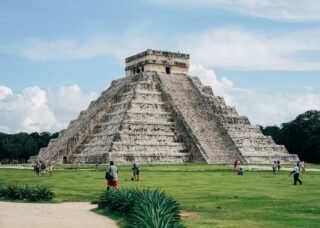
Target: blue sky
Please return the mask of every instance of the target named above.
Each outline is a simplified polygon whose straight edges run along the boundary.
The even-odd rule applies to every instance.
[[[241,115],[247,115],[253,124],[272,125],[292,120],[295,116],[309,109],[320,109],[320,2],[315,0],[292,1],[288,0],[276,1],[240,0],[236,1],[226,0],[142,0],[138,1],[126,0],[113,1],[49,0],[2,0],[0,4],[0,131],[10,132],[27,131],[56,131],[67,126],[68,122],[76,117],[79,111],[86,108],[91,99],[95,99],[112,81],[124,75],[124,58],[149,48],[185,52],[191,54],[191,74],[197,74],[203,82],[212,86],[216,94],[224,96],[228,104],[235,106]]]

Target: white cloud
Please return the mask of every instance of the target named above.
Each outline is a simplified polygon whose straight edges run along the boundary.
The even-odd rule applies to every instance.
[[[0,130],[6,132],[12,133],[16,132],[51,131],[51,132],[60,130],[66,127],[70,120],[76,118],[80,111],[88,106],[89,102],[98,96],[94,93],[84,94],[77,85],[72,85],[65,87],[61,87],[57,93],[48,92],[43,90],[37,86],[34,86],[26,88],[20,94],[13,94],[9,87],[6,91],[11,91],[10,96],[6,99],[0,100]]]
[[[294,119],[298,115],[309,110],[320,110],[320,94],[286,94],[273,94],[259,93],[259,91],[251,95],[245,94],[232,94],[233,100],[233,104],[237,109],[240,114],[248,116],[252,123],[266,126],[267,125],[279,125],[282,123],[290,121]]]
[[[52,111],[47,103],[47,98],[46,93],[37,86],[35,86],[24,89],[22,93],[16,95],[12,95],[10,99],[7,99],[2,102],[0,113],[1,118],[0,119],[1,122],[0,125],[7,126],[10,130],[14,131],[18,130],[27,132],[36,131],[39,129],[48,130],[53,126],[55,120]]]
[[[199,77],[203,85],[208,85],[212,87],[214,94],[220,96],[224,96],[225,100],[230,103],[231,98],[228,93],[232,91],[234,84],[233,82],[225,77],[222,77],[219,81],[218,79],[214,71],[214,70],[206,68],[203,65],[199,64],[191,64],[190,67],[190,75]]]
[[[101,36],[92,37],[82,41],[75,39],[62,39],[47,41],[36,39],[28,40],[22,43],[13,45],[8,45],[6,53],[17,55],[30,60],[37,61],[49,61],[55,59],[61,60],[86,59],[102,56],[111,56],[123,62],[124,58],[143,51],[147,48],[161,49],[166,50],[179,50],[191,54],[191,59],[193,63],[201,63],[208,67],[221,67],[247,69],[262,70],[320,70],[320,62],[316,57],[320,50],[320,29],[290,31],[254,31],[239,27],[222,27],[195,33],[184,34],[183,36],[176,36],[163,39],[163,34],[156,35],[147,33],[141,29],[121,36],[121,40],[115,37]]]
[[[5,99],[11,95],[13,94],[12,90],[9,88],[5,86],[1,86],[0,84],[0,101]]]
[[[0,48],[0,52],[8,54],[17,55],[29,60],[37,61],[60,60],[83,59],[89,59],[95,57],[104,57],[108,56],[115,57],[122,61],[127,57],[138,52],[144,51],[146,48],[154,46],[160,43],[157,37],[149,33],[145,33],[145,25],[138,25],[126,31],[122,34],[94,35],[81,40],[77,38],[63,38],[51,40],[42,40],[37,38],[27,39],[15,44],[7,45],[4,47]]]
[[[303,89],[307,91],[312,91],[313,89],[313,87],[309,86],[304,86]]]
[[[317,0],[250,0],[145,0],[147,2],[159,5],[164,5],[166,6],[183,8],[184,7],[212,7],[224,9],[233,12],[248,16],[264,18],[274,20],[295,21],[318,20],[320,19],[320,2]]]
[[[58,129],[62,127],[66,127],[71,120],[78,116],[79,112],[86,109],[91,101],[97,98],[97,94],[95,92],[87,93],[88,94],[83,93],[78,85],[74,84],[74,85],[60,87],[57,93],[50,91],[48,93],[50,107],[51,107],[58,121],[56,128]]]
[[[205,68],[201,65],[191,65],[191,74],[200,78],[203,84],[211,86],[215,95],[223,96],[227,104],[231,106],[235,106],[239,114],[247,116],[251,122],[251,123],[265,126],[270,125],[276,125],[293,120],[298,115],[309,110],[320,110],[320,93],[310,93],[310,91],[300,94],[273,94],[267,91],[260,91],[255,89],[241,88],[237,88],[232,81],[224,77],[218,78],[213,70]]]
[[[221,67],[263,70],[320,70],[320,61],[308,57],[308,53],[320,52],[320,44],[319,40],[320,34],[320,30],[304,30],[293,32],[279,33],[265,32],[251,31],[237,27],[226,27],[209,30],[201,33],[196,33],[177,38],[177,46],[185,52],[190,53],[192,62],[197,63],[201,63],[206,66],[215,67]]]

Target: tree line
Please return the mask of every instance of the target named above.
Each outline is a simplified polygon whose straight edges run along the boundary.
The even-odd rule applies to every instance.
[[[54,133],[52,134],[48,132],[43,132],[41,133],[35,132],[30,134],[24,133],[10,134],[0,133],[0,161],[3,163],[12,162],[12,160],[16,160],[20,162],[27,161],[31,155],[32,156],[37,155],[40,149],[47,146],[50,140],[50,139],[57,138],[59,133]]]
[[[285,145],[289,153],[298,155],[301,161],[320,164],[320,111],[312,110],[306,112],[302,114],[297,117],[292,121],[287,123],[283,123],[280,127],[274,126],[260,127],[264,135],[268,135],[272,137],[277,144]]]

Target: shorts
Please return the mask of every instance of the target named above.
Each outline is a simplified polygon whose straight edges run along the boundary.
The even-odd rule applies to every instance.
[[[108,182],[108,186],[113,187],[118,187],[118,181],[114,181],[110,180]]]

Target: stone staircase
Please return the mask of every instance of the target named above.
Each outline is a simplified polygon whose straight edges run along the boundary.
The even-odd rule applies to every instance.
[[[164,90],[172,98],[171,101],[174,105],[181,113],[192,134],[196,137],[200,148],[201,148],[208,163],[225,163],[230,162],[233,160],[239,160],[243,161],[243,159],[232,141],[220,126],[214,115],[212,115],[212,110],[205,105],[205,98],[201,95],[196,87],[192,83],[187,75],[181,75],[173,77],[170,75],[160,74],[158,75]]]
[[[222,97],[214,96],[211,87],[203,86],[197,77],[192,77],[192,81],[194,85],[207,101],[203,102],[213,111],[213,114],[226,131],[237,148],[248,163],[262,163],[271,162],[279,160],[282,162],[295,162],[299,160],[298,156],[289,154],[285,147],[281,145],[277,145],[270,136],[264,136],[258,126],[252,126],[247,117],[239,116],[234,108],[226,105]]]
[[[178,133],[175,129],[176,124],[173,119],[167,105],[163,100],[161,91],[158,88],[159,86],[156,80],[154,80],[154,74],[143,73],[145,74],[140,75],[140,81],[132,83],[133,93],[133,97],[130,103],[130,107],[127,111],[120,128],[110,150],[110,159],[123,163],[131,162],[148,163],[179,163],[190,162],[190,153],[184,143],[179,141]]]

